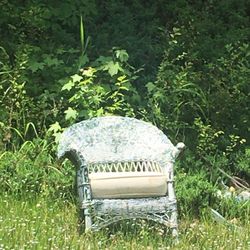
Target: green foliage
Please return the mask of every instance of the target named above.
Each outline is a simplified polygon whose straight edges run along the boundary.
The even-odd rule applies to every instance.
[[[202,71],[198,70],[192,61],[192,57],[185,54],[176,55],[174,59],[170,57],[172,45],[171,41],[165,57],[162,63],[159,70],[158,80],[155,85],[147,84],[149,94],[150,106],[154,113],[157,120],[161,120],[160,116],[167,116],[173,123],[172,128],[175,124],[174,121],[178,121],[180,126],[174,130],[180,129],[185,132],[185,128],[191,128],[195,119],[199,116],[202,120],[212,124],[218,130],[224,131],[227,135],[232,134],[238,134],[244,138],[248,138],[248,130],[246,127],[246,116],[249,116],[248,102],[249,98],[249,89],[246,87],[247,77],[249,77],[248,52],[248,47],[244,44],[240,46],[240,52],[235,56],[233,48],[228,56],[227,54],[227,59],[218,58],[217,62],[203,65],[204,69]],[[160,112],[153,109],[157,106]],[[225,126],[225,124],[232,124],[232,126]],[[210,68],[214,69],[213,73]],[[244,112],[240,112],[243,108]]]
[[[18,197],[34,197],[38,195],[46,197],[61,197],[68,198],[72,196],[74,192],[74,179],[75,171],[71,164],[65,164],[61,167],[54,163],[53,158],[48,152],[51,146],[47,142],[46,140],[42,140],[38,138],[38,139],[31,141],[26,141],[18,151],[14,152],[5,152],[0,154],[0,188],[1,192]]]
[[[216,63],[213,63],[208,66],[208,74],[207,78],[209,83],[211,81],[209,94],[211,102],[210,108],[211,120],[216,127],[222,127],[222,124],[229,124],[232,126],[224,126],[230,134],[239,134],[241,137],[249,139],[249,129],[247,125],[249,114],[249,87],[247,83],[250,75],[249,65],[250,53],[250,48],[248,44],[237,42],[236,44],[227,44],[225,55],[219,58]]]
[[[240,177],[245,178],[248,183],[250,182],[250,173],[249,169],[250,163],[250,148],[246,148],[245,151],[246,152],[239,152],[236,156],[236,158],[234,168],[236,173],[240,174]]]
[[[87,25],[93,46],[90,52],[94,59],[95,58],[100,55],[107,55],[107,50],[114,47],[124,48],[130,54],[130,62],[134,67],[139,68],[144,67],[144,72],[138,80],[138,86],[142,91],[146,91],[144,87],[147,81],[151,81],[155,79],[155,75],[162,56],[162,45],[164,45],[165,39],[162,31],[164,28],[166,20],[160,21],[159,13],[163,12],[161,2],[151,0],[146,2],[141,0],[130,1],[128,2],[113,0],[104,1],[98,0],[96,8],[98,15],[95,16],[94,22],[86,20],[85,24]]]
[[[211,124],[216,131],[223,131],[227,136],[234,134],[249,140],[248,126],[246,126],[246,117],[249,117],[249,89],[247,84],[249,76],[249,48],[247,41],[249,30],[246,25],[249,21],[247,13],[247,5],[245,1],[238,3],[234,1],[222,1],[219,5],[212,2],[202,4],[198,3],[194,4],[181,0],[174,3],[166,3],[166,15],[171,16],[173,21],[168,24],[168,41],[165,45],[165,53],[157,75],[157,80],[153,86],[148,84],[149,100],[149,108],[156,123],[163,128],[167,128],[178,138],[186,137],[187,143],[194,140],[193,124],[196,118],[201,118],[205,124]],[[222,15],[216,16],[220,12],[227,16]],[[226,22],[229,18],[231,23]]]
[[[194,174],[182,172],[178,174],[176,180],[176,189],[177,197],[179,204],[180,211],[182,215],[187,215],[191,216],[196,215],[196,216],[201,214],[204,208],[207,208],[213,198],[216,189],[213,186],[208,180],[206,176],[207,176],[202,170]]]
[[[249,220],[250,208],[250,201],[239,201],[241,200],[237,199],[236,194],[232,194],[232,197],[225,198],[220,200],[217,200],[217,202],[213,204],[213,208],[216,209],[227,219],[230,221],[231,220],[236,219],[236,221],[240,218],[244,218],[247,220]]]
[[[86,119],[92,117],[110,114],[135,116],[135,110],[139,97],[139,96],[136,90],[133,86],[133,82],[137,77],[133,68],[127,63],[129,56],[125,50],[114,49],[112,57],[106,57],[102,56],[96,59],[91,65],[92,66],[82,68],[78,74],[73,75],[63,83],[62,90],[63,92],[67,91],[68,107],[65,112],[65,119],[71,122]]]

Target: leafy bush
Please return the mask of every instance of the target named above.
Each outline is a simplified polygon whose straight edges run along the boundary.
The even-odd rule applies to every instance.
[[[203,213],[214,201],[216,190],[216,188],[210,180],[210,174],[209,170],[202,160],[194,155],[190,149],[187,149],[176,164],[176,175],[175,180],[176,194],[178,202],[178,208],[180,212],[180,216],[183,217],[187,216],[196,217],[202,215]]]
[[[200,216],[205,208],[206,208],[210,205],[216,189],[213,186],[204,176],[206,176],[202,174],[199,173],[195,174],[185,174],[181,175],[181,174],[177,177],[176,188],[177,196],[179,204],[178,205],[182,216]]]
[[[82,68],[80,73],[72,76],[63,84],[62,91],[69,91],[67,97],[69,104],[68,110],[65,111],[66,116],[65,118],[72,121],[85,119],[96,116],[100,116],[106,114],[111,114],[135,116],[134,108],[137,106],[134,104],[140,100],[137,92],[133,85],[132,81],[136,79],[137,77],[133,71],[133,69],[128,63],[129,56],[125,50],[114,49],[112,57],[107,57],[101,56],[88,67]]]

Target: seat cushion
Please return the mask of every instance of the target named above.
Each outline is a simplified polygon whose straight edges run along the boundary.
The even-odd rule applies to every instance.
[[[92,173],[89,175],[91,188],[92,192],[93,198],[136,198],[151,197],[162,196],[166,195],[167,189],[167,177],[163,173],[153,172],[101,172],[97,173]]]

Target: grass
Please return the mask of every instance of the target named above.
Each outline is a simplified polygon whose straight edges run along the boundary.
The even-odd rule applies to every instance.
[[[8,195],[2,195],[0,201],[0,250],[11,249],[77,249],[141,249],[212,249],[210,250],[219,249],[241,249],[243,250],[250,249],[250,222],[241,223],[238,219],[239,229],[231,229],[223,225],[215,223],[207,219],[190,221],[185,219],[180,222],[180,242],[175,247],[172,243],[172,240],[169,234],[165,232],[164,228],[159,225],[142,221],[126,221],[112,226],[97,233],[79,234],[78,226],[78,215],[75,202],[67,202],[61,199],[53,200],[50,198],[38,197],[31,199],[18,199]]]

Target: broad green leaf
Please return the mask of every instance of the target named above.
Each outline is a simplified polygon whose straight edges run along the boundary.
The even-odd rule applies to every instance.
[[[116,50],[115,53],[116,57],[122,62],[124,62],[128,61],[129,57],[128,52],[127,54],[126,50]]]
[[[53,123],[55,124],[51,124],[49,129],[48,130],[48,131],[57,132],[61,130],[61,127],[59,123],[57,122]]]
[[[64,113],[66,114],[65,119],[68,120],[72,118],[73,119],[75,119],[77,117],[78,113],[78,112],[70,107],[69,106],[68,111],[67,109]]]
[[[107,72],[111,75],[109,76],[113,76],[117,74],[120,68],[119,64],[118,62],[114,63],[115,62],[111,61],[105,65],[104,69],[107,70],[109,71]]]
[[[43,69],[45,64],[42,62],[36,62],[32,61],[34,62],[30,62],[30,64],[28,68],[33,72],[31,73],[37,72],[35,71],[42,70]]]
[[[71,80],[69,81],[65,84],[63,86],[61,90],[68,90],[68,91],[72,89],[73,86],[74,88],[74,82]]]
[[[76,74],[72,76],[71,77],[73,81],[73,83],[78,82],[80,82],[83,78],[83,77],[77,74]]]
[[[89,68],[83,69],[82,73],[83,75],[88,77],[92,77],[96,71],[96,69],[91,67],[87,67]]]

